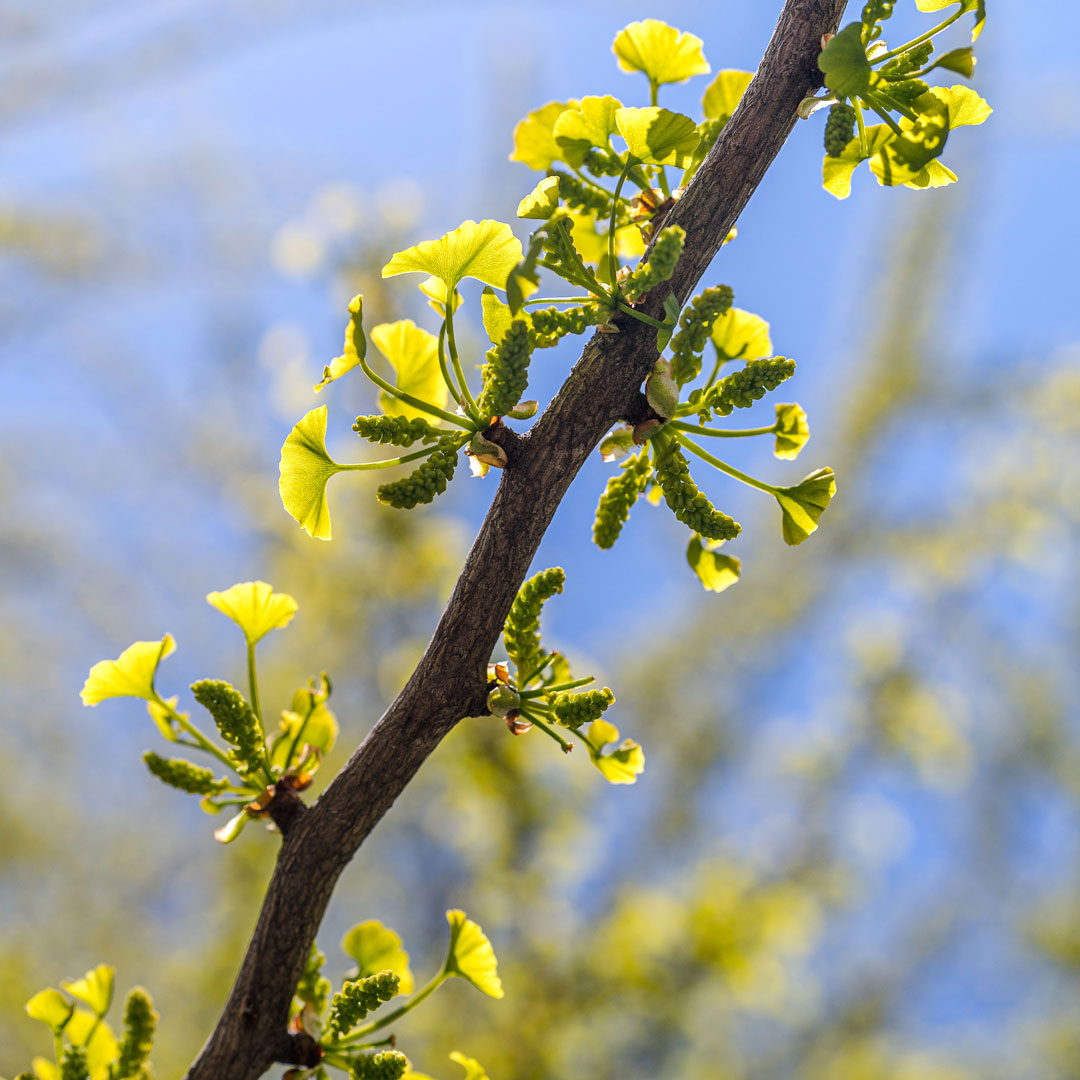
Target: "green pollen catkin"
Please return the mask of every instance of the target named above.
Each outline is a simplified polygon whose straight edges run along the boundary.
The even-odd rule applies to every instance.
[[[340,992],[335,994],[331,1002],[327,1023],[332,1036],[338,1037],[346,1035],[371,1012],[375,1011],[381,1004],[390,1000],[399,992],[399,975],[388,970],[358,980],[345,982]]]
[[[423,418],[411,418],[395,415],[374,415],[370,416],[358,416],[353,425],[354,432],[360,437],[374,443],[408,447],[417,442],[431,442],[441,437],[442,433]]]
[[[841,155],[848,144],[854,136],[856,120],[856,113],[854,107],[846,103],[837,103],[830,108],[824,131],[824,145],[826,153],[830,156],[837,157]]]
[[[109,1080],[131,1080],[139,1076],[151,1053],[154,1035],[159,1017],[147,992],[142,987],[136,987],[129,992],[125,1001],[123,1021],[124,1033],[115,1063],[110,1067]]]
[[[644,489],[652,472],[652,464],[645,449],[623,464],[619,473],[609,479],[598,503],[593,529],[593,541],[602,549],[610,549],[617,540],[633,506]]]
[[[373,1054],[366,1054],[356,1059],[352,1065],[352,1077],[356,1080],[400,1080],[409,1068],[409,1062],[405,1055],[397,1051],[389,1050]]]
[[[436,496],[444,492],[455,471],[458,459],[458,448],[456,436],[445,436],[440,439],[437,449],[425,459],[414,471],[404,478],[381,485],[377,490],[377,498],[380,503],[400,509],[410,509],[418,505],[432,502]]]
[[[732,540],[740,533],[741,527],[730,517],[715,509],[690,476],[689,467],[685,457],[677,445],[673,443],[663,448],[657,444],[656,478],[667,504],[678,520],[706,538],[717,540]]]
[[[516,406],[528,385],[528,368],[532,348],[528,325],[524,319],[515,319],[505,333],[500,343],[487,352],[487,361],[482,367],[483,389],[477,405],[481,416],[485,420],[504,415]]]
[[[86,1050],[82,1047],[69,1046],[64,1049],[60,1064],[60,1080],[89,1080],[90,1076]]]
[[[541,245],[543,250],[551,256],[556,265],[574,273],[578,273],[580,260],[572,240],[570,219],[567,214],[557,217],[553,217],[542,233]]]
[[[202,680],[193,684],[191,688],[196,700],[209,711],[222,737],[232,749],[230,757],[239,773],[245,776],[257,771],[263,765],[263,739],[260,726],[251,706],[235,688],[223,680]]]
[[[565,582],[565,574],[562,568],[555,567],[541,571],[523,583],[508,614],[504,627],[504,643],[510,660],[515,664],[519,677],[524,677],[534,669],[541,656],[539,626],[543,603],[557,593],[562,593]]]
[[[749,361],[744,368],[725,377],[711,387],[695,404],[702,422],[707,423],[712,412],[720,416],[729,416],[734,408],[747,408],[794,374],[795,362],[783,357]]]
[[[593,148],[586,153],[582,165],[595,176],[606,176],[617,177],[622,173],[624,166],[622,162],[612,154]]]
[[[211,769],[196,765],[183,759],[162,757],[152,751],[146,751],[143,756],[143,760],[150,772],[168,785],[190,794],[205,795],[215,794],[227,786],[227,780],[218,780]]]
[[[885,83],[883,89],[888,96],[900,104],[910,107],[914,101],[929,91],[929,84],[923,80],[918,78]]]
[[[681,386],[693,380],[700,373],[702,353],[709,339],[715,319],[730,309],[733,299],[733,290],[725,285],[708,288],[694,298],[684,310],[679,321],[679,329],[671,340],[673,378]]]
[[[584,305],[563,309],[552,307],[544,308],[533,311],[530,317],[533,333],[531,340],[535,347],[545,348],[555,345],[561,338],[570,334],[582,334],[590,326],[596,325],[604,315],[596,305]]]
[[[591,690],[579,693],[562,693],[557,696],[553,704],[553,710],[559,724],[574,730],[599,718],[603,713],[615,700],[615,696],[608,687],[596,690]]]
[[[934,50],[933,41],[926,41],[894,58],[881,67],[879,74],[888,78],[910,74],[922,68],[929,60]]]
[[[318,948],[314,942],[310,948],[303,972],[294,995],[302,1001],[311,1005],[320,1016],[325,1009],[332,989],[330,981],[321,974],[322,968],[326,961],[325,955]]]
[[[671,278],[683,249],[685,232],[680,226],[674,225],[661,230],[646,261],[630,273],[620,288],[621,295],[630,302],[642,297],[655,287]]]
[[[579,178],[553,169],[548,175],[558,177],[559,196],[568,208],[590,214],[601,218],[611,215],[611,198],[583,181]]]

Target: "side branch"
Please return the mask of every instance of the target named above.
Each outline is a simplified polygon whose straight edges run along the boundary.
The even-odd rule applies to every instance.
[[[459,719],[486,713],[486,666],[511,605],[546,530],[576,473],[610,426],[640,409],[640,385],[656,360],[655,330],[632,318],[621,317],[618,334],[595,334],[567,380],[527,437],[498,432],[511,460],[428,648],[404,689],[314,806],[291,822],[244,961],[218,1024],[185,1080],[256,1080],[280,1056],[293,990],[340,873],[428,756]],[[671,283],[682,303],[688,298],[794,126],[798,102],[820,79],[816,64],[822,35],[836,30],[847,0],[786,0],[766,54],[739,107],[666,223],[682,225],[686,232],[684,251]],[[661,298],[651,298],[643,311],[661,318]]]

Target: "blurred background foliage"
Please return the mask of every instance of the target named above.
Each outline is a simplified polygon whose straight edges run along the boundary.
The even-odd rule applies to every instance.
[[[1026,93],[990,83],[997,139],[946,193],[859,192],[838,212],[816,186],[819,132],[802,125],[715,272],[736,287],[737,301],[773,320],[776,347],[801,362],[790,392],[809,407],[814,436],[804,457],[836,467],[841,491],[818,535],[795,553],[782,547],[768,506],[741,502],[743,580],[721,596],[702,595],[684,566],[677,528],[643,504],[613,554],[589,549],[590,515],[605,472],[598,461],[582,474],[536,566],[566,565],[568,593],[550,604],[550,639],[616,689],[615,721],[646,746],[647,773],[634,788],[612,788],[532,735],[514,739],[494,719],[463,722],[415,781],[346,873],[319,940],[337,976],[348,966],[336,943],[353,922],[378,917],[403,934],[419,975],[439,963],[445,907],[465,907],[494,940],[508,997],[496,1003],[454,983],[399,1028],[403,1047],[423,1071],[450,1076],[449,1049],[477,1056],[496,1080],[709,1076],[722,1080],[946,1080],[1080,1077],[1080,745],[1077,740],[1080,376],[1074,322],[1040,330],[1031,292],[1056,302],[1068,234],[1012,238],[1014,263],[1002,266],[990,217]],[[205,592],[257,576],[298,597],[301,614],[261,652],[264,703],[287,705],[293,688],[325,667],[343,732],[323,776],[340,765],[409,673],[449,589],[494,482],[463,481],[432,510],[401,514],[377,506],[368,479],[334,481],[335,542],[312,543],[280,509],[274,482],[277,449],[339,341],[346,298],[362,290],[372,322],[425,312],[419,297],[377,275],[389,253],[471,215],[506,218],[531,181],[503,161],[513,120],[548,97],[613,88],[607,41],[628,19],[656,14],[702,35],[714,66],[754,66],[773,14],[738,15],[739,4],[695,19],[694,5],[585,5],[569,57],[545,62],[547,39],[528,41],[523,7],[412,4],[396,15],[330,2],[61,3],[0,3],[4,63],[0,133],[15,164],[0,190],[0,661],[6,767],[0,807],[0,1069],[12,1074],[48,1046],[21,1008],[32,992],[104,960],[151,989],[162,1016],[158,1075],[178,1076],[212,1026],[252,925],[277,842],[254,828],[229,849],[212,843],[213,820],[143,772],[138,751],[159,741],[136,702],[82,711],[76,693],[91,662],[169,630],[180,642],[160,681],[169,694],[202,676],[240,679],[244,659],[233,628],[201,602]],[[481,64],[463,85],[458,152],[430,137],[411,93],[386,114],[401,128],[384,169],[362,125],[353,146],[297,87],[327,34],[374,55],[380,40],[405,41],[430,65],[459,63],[429,49],[450,19]],[[287,79],[294,109],[213,130],[201,105],[200,77],[274,97]],[[328,391],[340,460],[355,459],[347,418],[371,405],[358,382]],[[536,382],[548,394],[575,358],[570,344]],[[166,93],[189,94],[187,122],[173,125]],[[505,31],[523,50],[518,63],[494,45]],[[1010,22],[987,31],[987,68]]]

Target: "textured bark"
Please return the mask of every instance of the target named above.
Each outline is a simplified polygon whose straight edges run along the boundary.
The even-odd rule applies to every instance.
[[[619,317],[619,334],[597,333],[586,346],[567,381],[529,433],[522,437],[502,428],[492,434],[508,452],[509,464],[425,655],[402,691],[315,805],[290,822],[248,951],[218,1024],[187,1076],[187,1080],[255,1080],[276,1060],[296,1060],[285,1033],[290,999],[339,875],[371,831],[444,736],[463,718],[486,713],[486,667],[509,609],[544,534],[577,471],[610,427],[624,418],[641,414],[641,384],[656,359],[656,330],[629,316]],[[794,126],[799,100],[821,82],[816,63],[822,34],[835,31],[847,0],[787,0],[760,67],[735,113],[683,197],[674,205],[665,224],[680,224],[687,239],[671,285],[682,302],[688,298]],[[662,319],[662,296],[655,296],[642,309]]]

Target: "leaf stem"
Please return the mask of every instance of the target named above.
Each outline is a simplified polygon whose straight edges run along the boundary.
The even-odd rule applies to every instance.
[[[713,456],[688,438],[685,434],[680,432],[676,436],[680,444],[686,447],[691,452],[717,469],[750,486],[775,496],[778,489],[754,478]]]
[[[523,700],[526,699],[539,697],[547,694],[566,691],[582,686],[586,685],[595,681],[594,677],[590,676],[579,679],[552,686],[543,687],[533,690],[520,692],[520,696]]]
[[[441,374],[452,398],[458,405],[462,405],[462,394],[455,383],[447,365],[445,347],[446,323],[444,319],[438,338],[437,353]]]
[[[899,47],[874,58],[871,62],[875,66],[887,61],[932,38],[947,28],[967,12],[961,6],[957,11],[930,30]]]
[[[365,471],[391,467],[424,457],[438,449],[438,442],[419,450],[391,459],[383,459],[378,461],[341,465],[339,467],[341,471]]]
[[[630,171],[638,161],[632,154],[628,154],[627,159],[616,186],[613,196],[613,205],[609,223],[608,240],[609,269],[611,276],[611,298],[616,298],[618,287],[615,280],[618,267],[615,249],[615,240],[617,228],[618,201],[624,184]]]
[[[453,317],[453,305],[451,301],[446,306],[446,313],[445,322],[447,343],[453,367],[465,399],[467,410],[475,423],[480,424],[481,422],[477,406],[464,375],[459,359],[454,330]]]
[[[652,326],[663,329],[669,325],[655,319],[647,315],[620,301],[617,304],[618,309],[633,316],[640,321],[644,322]]]
[[[196,740],[198,748],[214,756],[231,771],[236,773],[236,769],[228,756],[183,715],[170,705],[155,692],[155,703],[166,710],[179,727]]]
[[[367,363],[365,359],[361,358],[360,363],[361,368],[371,381],[391,395],[420,410],[444,420],[468,431],[474,430],[475,420],[471,423],[466,423],[461,416],[457,416],[412,395],[391,384],[376,374]]]
[[[579,304],[591,302],[593,298],[592,296],[586,296],[582,297],[575,297],[537,298],[525,300],[523,306],[542,304],[569,304],[567,303]]]
[[[271,770],[266,745],[266,736],[259,702],[255,652],[255,642],[247,641],[247,670],[252,710],[259,724],[260,737],[260,744],[262,752],[262,769],[269,783],[274,783],[275,778]]]
[[[699,436],[704,436],[730,438],[747,437],[771,434],[775,433],[777,429],[776,424],[752,429],[732,429],[722,430],[688,424],[684,422],[675,420],[670,422],[670,426],[679,431]]]
[[[370,1034],[391,1024],[409,1012],[437,990],[450,976],[445,968],[438,973],[405,1004],[380,1018],[354,1031],[351,1035],[340,1041],[339,1045],[351,1045]]]
[[[562,736],[549,724],[537,715],[535,704],[530,704],[529,708],[522,708],[520,712],[538,728],[559,744],[564,753],[570,753],[574,745]]]
[[[657,176],[660,186],[665,198],[670,198],[671,192],[664,165],[659,165],[657,168]],[[650,104],[655,108],[658,104],[658,98],[659,84],[650,77]]]
[[[857,97],[852,99],[855,110],[858,132],[860,143],[860,153],[862,158],[869,158],[869,150],[864,116],[861,105]]]

